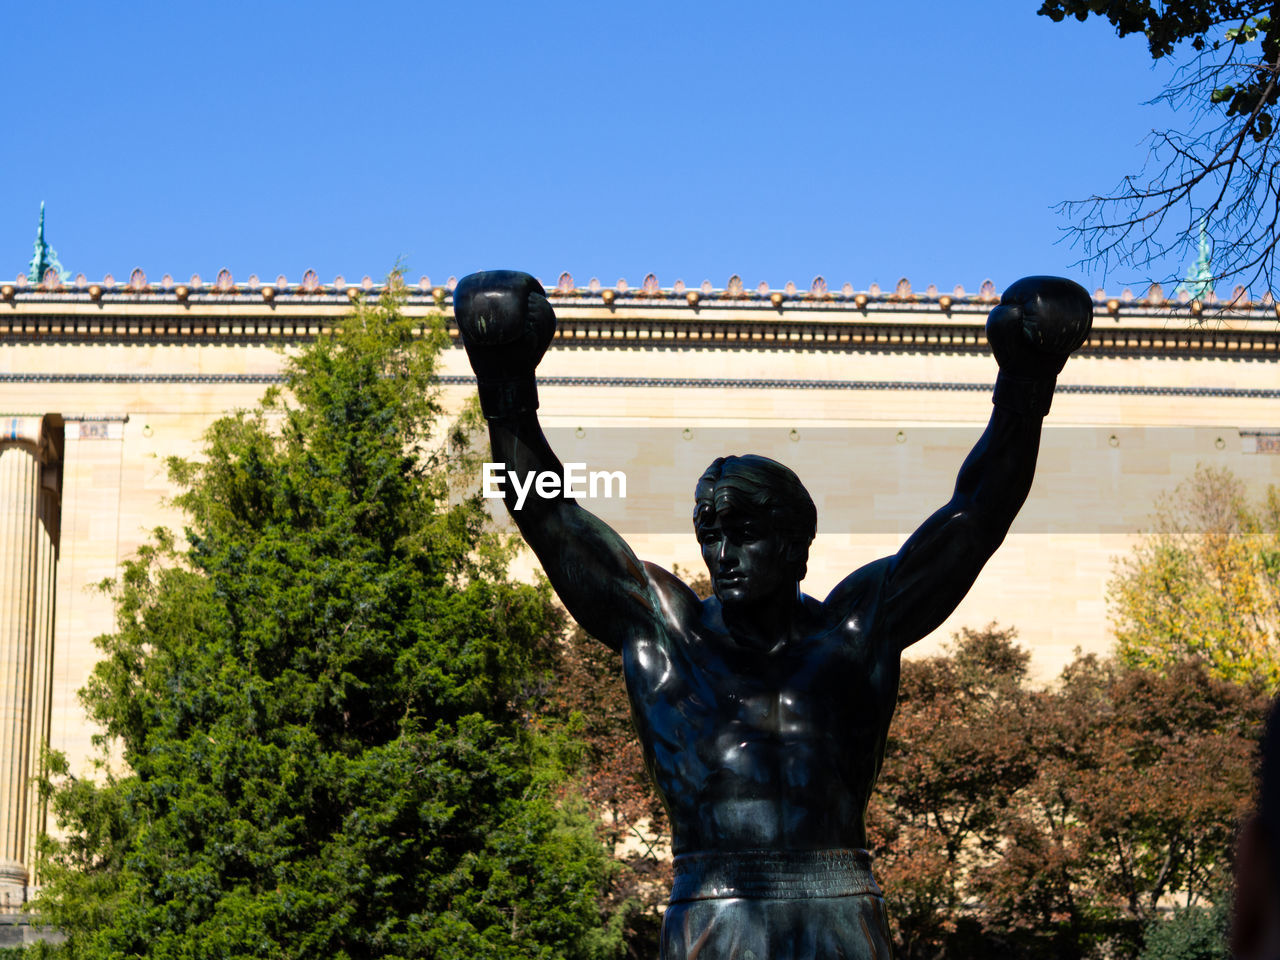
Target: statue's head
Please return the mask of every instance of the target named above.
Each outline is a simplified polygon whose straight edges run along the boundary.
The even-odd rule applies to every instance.
[[[695,491],[694,525],[716,596],[724,603],[767,600],[793,591],[806,574],[809,547],[816,533],[816,506],[796,474],[785,465],[759,455],[718,457],[699,478]]]

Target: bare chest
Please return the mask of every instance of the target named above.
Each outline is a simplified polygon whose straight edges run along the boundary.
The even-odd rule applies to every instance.
[[[676,642],[640,644],[624,658],[627,685],[641,742],[665,753],[680,753],[686,762],[694,756],[721,762],[736,754],[766,755],[798,750],[806,754],[838,753],[861,735],[877,736],[896,695],[896,675],[890,676],[861,638],[834,633],[811,637],[793,649],[764,653],[735,647],[729,638],[692,632]]]
[[[678,844],[685,849],[730,848],[772,848],[778,845],[833,846],[863,844],[862,811],[878,770],[896,692],[896,674],[889,677],[870,651],[838,635],[813,638],[801,649],[765,655],[716,643],[716,638],[690,637],[693,646],[641,645],[624,659],[634,719],[650,772],[671,813]]]

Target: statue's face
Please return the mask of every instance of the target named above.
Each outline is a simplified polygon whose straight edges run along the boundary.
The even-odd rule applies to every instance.
[[[794,565],[785,559],[788,542],[775,531],[765,518],[732,510],[707,515],[696,529],[716,597],[724,604],[748,604],[787,598],[795,592],[798,579]]]

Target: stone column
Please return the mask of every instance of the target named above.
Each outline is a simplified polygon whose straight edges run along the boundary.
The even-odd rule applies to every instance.
[[[48,736],[53,626],[53,588],[58,544],[59,472],[62,442],[60,417],[0,417],[0,910],[18,905],[27,898],[33,837],[43,826],[43,810],[33,794],[33,775],[39,775],[39,751]]]
[[[42,755],[51,738],[51,709],[56,598],[57,561],[60,544],[62,454],[61,430],[48,429],[37,512],[40,529],[37,533],[35,635],[30,706],[29,766],[26,855],[29,887],[39,883],[34,863],[34,857],[37,838],[46,828],[46,805],[40,798],[34,782],[46,774]]]

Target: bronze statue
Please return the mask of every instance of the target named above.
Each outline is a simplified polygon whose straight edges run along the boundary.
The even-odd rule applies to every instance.
[[[987,336],[999,365],[990,423],[959,471],[954,496],[910,537],[898,552],[851,573],[821,602],[799,591],[817,522],[814,503],[791,469],[760,456],[718,458],[696,483],[693,522],[715,593],[704,602],[670,572],[639,560],[617,533],[569,497],[529,497],[512,516],[571,615],[592,635],[621,653],[633,717],[648,769],[671,817],[676,877],[662,932],[662,958],[847,958],[889,960],[890,938],[882,895],[870,871],[863,816],[881,764],[896,700],[901,652],[939,626],[962,599],[1002,540],[1031,488],[1041,429],[1059,371],[1090,330],[1094,305],[1084,288],[1063,278],[1031,277],[1014,282],[987,320]],[[562,472],[537,420],[535,369],[554,332],[555,318],[542,286],[526,273],[494,271],[466,276],[454,292],[455,312],[488,421],[494,459],[516,472]]]

